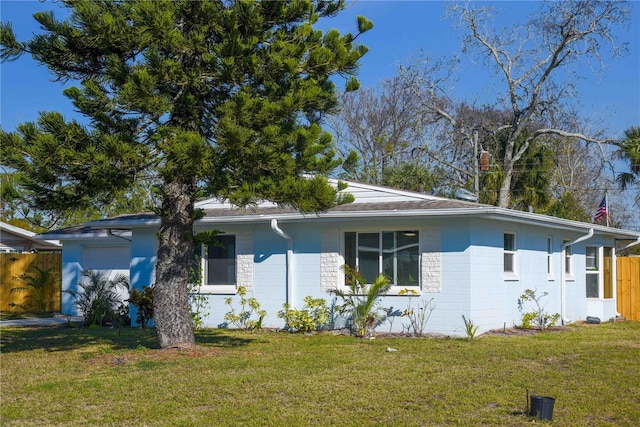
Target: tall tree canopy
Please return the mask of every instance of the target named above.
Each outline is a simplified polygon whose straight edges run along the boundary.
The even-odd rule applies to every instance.
[[[23,43],[16,40],[9,22],[1,25],[2,60],[11,60],[26,52],[49,68],[60,81],[80,82],[64,91],[78,111],[90,120],[89,126],[66,120],[58,113],[43,113],[37,122],[20,125],[16,132],[2,134],[1,162],[22,174],[22,184],[37,197],[39,206],[54,211],[98,201],[108,203],[115,192],[125,191],[144,178],[156,181],[159,200],[156,210],[160,217],[159,242],[154,290],[155,322],[161,348],[194,345],[193,327],[187,304],[187,284],[193,251],[193,223],[201,214],[194,209],[194,202],[204,195],[227,199],[240,206],[266,199],[307,211],[322,211],[336,203],[336,192],[322,176],[338,165],[331,137],[319,127],[324,116],[336,110],[338,93],[332,74],[347,78],[347,91],[359,87],[354,75],[366,47],[354,43],[357,36],[373,27],[363,16],[357,19],[358,33],[341,35],[335,30],[324,32],[313,28],[320,18],[333,16],[344,8],[344,1],[226,1],[155,0],[151,1],[64,0],[71,13],[69,19],[57,20],[51,12],[34,14],[44,32]],[[300,179],[301,174],[317,174],[315,179]]]
[[[633,184],[640,183],[640,126],[633,126],[625,131],[625,137],[620,141],[618,155],[622,159],[629,162],[629,171],[620,173],[616,178],[619,185],[622,190],[630,188]],[[640,191],[636,191],[635,198],[635,204],[640,207]]]

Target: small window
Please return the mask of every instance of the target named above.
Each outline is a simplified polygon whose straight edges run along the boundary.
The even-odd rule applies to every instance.
[[[587,274],[586,279],[586,298],[599,298],[599,285],[598,280],[599,276],[596,272],[596,274]]]
[[[514,233],[504,233],[504,273],[516,273],[516,261],[515,257],[516,253],[516,238]]]
[[[215,237],[214,241],[206,246],[205,263],[205,274],[206,280],[205,285],[228,285],[235,286],[236,282],[236,249],[235,236],[231,235],[221,235]]]
[[[565,247],[565,273],[568,275],[572,275],[572,247],[573,246],[569,245]],[[570,241],[566,240],[562,243],[566,243]]]
[[[598,258],[599,248],[594,246],[586,246],[586,294],[587,298],[599,298],[599,285],[600,281],[599,266],[599,256]]]
[[[586,269],[589,270],[598,270],[598,247],[589,246],[587,247],[586,248]]]
[[[553,275],[553,240],[552,236],[547,236],[547,273],[549,276]]]

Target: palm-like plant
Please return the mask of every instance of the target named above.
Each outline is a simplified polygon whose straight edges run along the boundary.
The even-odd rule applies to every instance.
[[[625,137],[619,144],[618,156],[629,161],[629,172],[624,172],[619,174],[616,179],[621,189],[624,190],[633,184],[640,181],[640,127],[631,127],[625,131]],[[640,202],[640,192],[636,197],[636,203]]]
[[[103,272],[87,270],[82,273],[86,280],[79,283],[80,291],[69,290],[65,291],[71,294],[76,300],[76,305],[84,317],[86,326],[112,324],[117,323],[119,315],[117,309],[122,302],[120,289],[129,291],[129,280],[127,276],[120,274],[109,280],[107,275]]]
[[[52,311],[52,309],[56,293],[55,280],[55,268],[42,269],[32,264],[29,268],[33,271],[13,278],[22,282],[24,286],[18,286],[14,287],[9,291],[12,293],[18,293],[27,292],[25,307],[28,310],[34,309],[41,314]]]
[[[345,265],[344,267],[347,290],[335,289],[330,292],[342,299],[343,304],[336,307],[337,311],[342,314],[349,315],[352,321],[354,333],[359,337],[364,337],[370,329],[374,328],[383,316],[378,308],[380,295],[386,292],[391,286],[387,277],[383,274],[378,275],[372,284],[367,284],[366,280],[362,274],[357,270]]]

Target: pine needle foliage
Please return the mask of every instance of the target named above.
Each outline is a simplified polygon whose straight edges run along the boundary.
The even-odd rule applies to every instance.
[[[21,185],[33,194],[42,210],[63,210],[101,200],[107,205],[115,193],[125,191],[144,179],[153,184],[158,201],[154,209],[160,218],[159,242],[154,289],[154,319],[161,348],[194,346],[193,321],[188,308],[187,288],[192,254],[193,223],[201,214],[193,206],[203,196],[221,198],[243,207],[265,199],[307,212],[321,212],[341,201],[325,177],[340,163],[330,135],[321,129],[324,117],[338,109],[338,89],[332,76],[344,76],[347,90],[356,90],[358,61],[368,49],[354,41],[373,24],[361,16],[355,24],[357,33],[340,34],[336,29],[325,32],[314,28],[319,19],[333,17],[345,7],[344,0],[326,1],[194,1],[176,0],[108,1],[68,0],[62,4],[70,10],[70,18],[59,20],[51,12],[34,14],[43,31],[26,42],[16,41],[10,22],[0,25],[0,58],[12,61],[25,52],[47,67],[57,80],[73,84],[63,92],[90,124],[65,120],[59,112],[44,112],[35,123],[25,123],[12,133],[1,132],[0,162],[21,173]]]

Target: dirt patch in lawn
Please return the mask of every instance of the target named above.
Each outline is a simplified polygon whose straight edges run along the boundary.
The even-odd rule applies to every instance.
[[[486,332],[481,335],[483,336],[526,336],[535,335],[541,333],[557,333],[570,331],[570,328],[563,326],[552,326],[554,327],[549,327],[542,331],[538,329],[512,328],[504,328],[491,330]]]
[[[183,348],[171,348],[162,350],[158,349],[140,351],[136,350],[121,352],[99,354],[90,358],[89,362],[93,365],[109,366],[143,362],[150,362],[163,363],[186,359],[200,359],[217,357],[225,351],[220,348],[197,345],[193,347]]]

